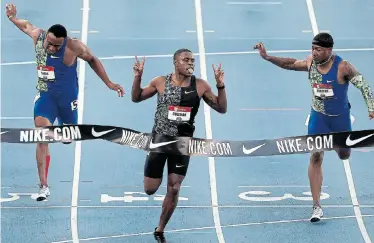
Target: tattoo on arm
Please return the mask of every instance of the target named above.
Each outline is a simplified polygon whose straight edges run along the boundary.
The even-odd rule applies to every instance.
[[[269,56],[266,60],[277,66],[287,70],[302,71],[308,71],[308,67],[307,60],[299,60],[292,58],[281,57]]]
[[[360,89],[364,99],[369,111],[370,112],[374,111],[374,99],[372,90],[367,81],[351,64],[345,61],[344,62],[344,79],[347,81],[351,82],[356,88]]]

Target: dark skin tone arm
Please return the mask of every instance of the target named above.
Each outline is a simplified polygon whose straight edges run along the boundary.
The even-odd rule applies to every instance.
[[[213,93],[211,88],[208,82],[204,80],[200,79],[198,79],[199,84],[202,84],[204,88],[204,92],[202,96],[203,99],[211,108],[220,113],[223,114],[227,112],[227,100],[225,88],[221,89],[218,89],[218,96]],[[221,64],[216,68],[213,64],[212,66],[213,68],[216,81],[218,87],[223,87],[224,85],[224,72],[223,72]]]
[[[341,78],[343,82],[351,82],[354,86],[360,90],[362,94],[369,111],[369,119],[374,119],[374,99],[372,90],[368,83],[364,78],[350,63],[346,61],[342,61],[339,65],[339,75]]]
[[[279,67],[287,70],[302,71],[308,71],[311,63],[312,61],[312,57],[310,54],[306,59],[302,60],[298,60],[294,58],[285,57],[281,57],[271,56],[267,55],[266,50],[263,44],[264,43],[259,43],[253,47],[255,48],[253,49],[258,49],[261,56],[264,59]]]
[[[106,86],[112,90],[117,91],[118,95],[122,97],[125,93],[123,88],[119,85],[112,82],[111,81],[108,76],[101,62],[91,51],[84,43],[76,39],[72,39],[71,42],[71,48],[76,52],[77,56],[78,57],[87,62],[89,65],[95,72],[99,77],[105,84]]]

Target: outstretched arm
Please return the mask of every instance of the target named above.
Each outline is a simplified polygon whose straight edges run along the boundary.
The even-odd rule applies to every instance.
[[[302,71],[308,71],[309,69],[309,64],[311,61],[311,56],[309,55],[306,59],[302,60],[298,60],[294,58],[282,57],[271,56],[267,55],[266,50],[263,44],[261,42],[254,46],[254,49],[258,49],[261,56],[264,60],[266,60],[279,67],[287,70]]]
[[[123,96],[125,92],[123,88],[120,85],[112,83],[108,76],[106,72],[104,67],[101,62],[84,43],[79,40],[75,39],[72,39],[72,46],[75,51],[76,52],[78,57],[87,62],[89,65],[95,72],[105,84],[108,88],[117,92],[119,96]]]
[[[372,90],[367,81],[353,66],[353,65],[346,61],[341,62],[341,69],[342,67],[343,74],[345,81],[347,81],[351,82],[354,86],[360,90],[362,94],[366,104],[368,108],[369,113],[374,113],[374,99]]]
[[[302,60],[298,60],[293,58],[281,57],[272,56],[268,56],[264,58],[264,59],[279,67],[287,70],[302,71],[307,71],[309,70],[308,63],[307,59]]]
[[[41,31],[42,30],[36,27],[27,20],[23,19],[19,19],[16,17],[17,11],[16,6],[12,4],[7,4],[6,7],[6,13],[10,21],[16,26],[23,32],[33,39],[35,43],[39,34]]]

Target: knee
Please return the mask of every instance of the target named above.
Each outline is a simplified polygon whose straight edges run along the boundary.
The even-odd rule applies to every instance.
[[[181,183],[169,183],[167,189],[168,194],[170,194],[172,196],[177,196],[179,193],[181,187]]]
[[[148,195],[153,195],[157,190],[158,189],[150,188],[144,188],[144,192]]]
[[[323,156],[323,152],[315,152],[313,153],[312,154],[310,160],[311,165],[318,166],[320,166],[322,164]]]
[[[341,160],[346,160],[350,158],[351,150],[349,149],[340,149],[342,150],[338,150],[338,155]]]

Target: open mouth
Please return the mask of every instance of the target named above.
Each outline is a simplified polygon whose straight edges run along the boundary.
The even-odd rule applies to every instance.
[[[191,74],[195,71],[194,70],[193,68],[188,68],[190,69],[187,69],[190,74]]]

